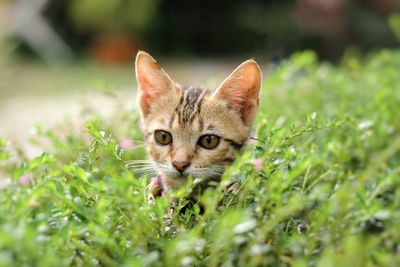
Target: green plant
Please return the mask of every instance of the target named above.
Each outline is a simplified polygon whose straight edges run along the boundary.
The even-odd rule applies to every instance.
[[[101,31],[119,32],[130,31],[140,31],[146,28],[156,14],[156,11],[158,0],[117,0],[113,1],[101,0],[73,0],[69,5],[69,15],[74,23],[83,30],[88,30],[96,32]]]
[[[147,202],[146,191],[147,177],[137,177],[126,168],[124,162],[146,156],[140,144],[141,134],[137,128],[138,115],[130,111],[118,112],[112,120],[93,119],[87,123],[83,132],[70,131],[68,124],[60,131],[38,129],[37,144],[46,139],[46,153],[31,160],[20,158],[4,141],[0,142],[0,153],[4,168],[12,182],[0,191],[0,265],[66,266],[70,265],[145,266],[398,266],[400,262],[400,233],[397,228],[400,217],[400,119],[398,112],[400,101],[398,71],[400,67],[400,51],[382,51],[364,58],[347,57],[338,67],[318,61],[312,52],[297,53],[282,63],[266,77],[261,99],[261,109],[255,128],[255,140],[226,172],[221,185],[207,190],[200,198],[200,203],[179,212],[186,203],[182,199],[169,221],[165,219],[172,197],[159,198],[152,204]],[[223,192],[224,186],[233,180],[241,182],[240,190],[236,196]],[[124,151],[118,143],[128,136],[136,141],[136,148]],[[187,187],[175,194],[184,197],[191,188]],[[200,204],[205,210],[201,214]]]
[[[388,22],[391,29],[396,38],[400,41],[400,14],[392,14],[389,18]]]

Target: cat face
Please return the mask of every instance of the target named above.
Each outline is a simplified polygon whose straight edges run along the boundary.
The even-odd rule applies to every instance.
[[[215,91],[199,87],[182,86],[172,80],[150,55],[142,51],[137,54],[136,61],[136,75],[139,87],[138,102],[142,117],[144,133],[149,154],[158,173],[164,176],[172,187],[178,187],[187,180],[189,176],[199,179],[216,179],[221,176],[226,165],[233,162],[235,155],[240,149],[248,138],[251,125],[257,110],[259,100],[258,96],[261,82],[261,72],[256,62],[252,60],[244,61]]]

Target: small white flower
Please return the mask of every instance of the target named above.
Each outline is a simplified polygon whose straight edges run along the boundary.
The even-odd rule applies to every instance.
[[[144,261],[145,261],[145,265],[152,265],[150,264],[154,263],[159,260],[160,254],[158,251],[153,251],[149,253],[146,257]]]
[[[255,220],[253,218],[235,226],[234,228],[234,232],[237,234],[242,234],[247,232],[255,228],[256,226],[257,225]]]
[[[365,121],[361,121],[358,125],[358,128],[362,130],[368,129],[369,128],[374,125],[374,122],[366,120]]]
[[[297,153],[296,150],[294,146],[291,146],[290,148],[290,152],[294,155],[298,154]]]
[[[253,244],[250,249],[250,253],[253,255],[260,255],[265,253],[271,250],[271,246],[266,244]]]
[[[244,244],[247,240],[247,238],[242,235],[237,235],[239,236],[235,236],[234,239],[234,243],[238,245]]]
[[[388,210],[379,210],[381,211],[377,211],[374,215],[377,219],[384,220],[389,219],[391,214],[390,213]]]
[[[186,256],[182,259],[181,263],[183,266],[187,266],[191,265],[194,261],[193,257],[187,256]]]

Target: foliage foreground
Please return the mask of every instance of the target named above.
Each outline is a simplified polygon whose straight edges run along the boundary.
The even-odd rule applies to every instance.
[[[44,130],[38,127],[34,141],[47,152],[31,160],[26,159],[22,151],[13,148],[4,140],[0,142],[0,169],[10,182],[0,190],[0,266],[292,266],[400,266],[400,115],[400,51],[382,51],[365,58],[345,57],[338,67],[319,62],[312,52],[299,53],[275,67],[265,79],[261,100],[261,108],[252,141],[233,165],[228,168],[220,185],[205,191],[197,204],[187,207],[183,197],[190,192],[190,186],[165,198],[159,198],[148,204],[146,192],[147,178],[131,173],[126,163],[133,159],[143,159],[145,154],[138,125],[139,121],[136,112],[119,110],[111,121],[94,117],[87,122],[83,131],[75,130],[68,122],[53,130]],[[242,185],[236,195],[224,192],[224,186],[235,180]],[[181,200],[171,218],[167,220],[171,199],[178,196]]]

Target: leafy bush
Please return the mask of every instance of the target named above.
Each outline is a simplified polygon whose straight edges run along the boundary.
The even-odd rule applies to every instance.
[[[138,114],[131,111],[119,111],[111,121],[95,118],[87,122],[85,131],[79,132],[65,124],[59,129],[49,131],[37,128],[38,136],[35,141],[45,147],[47,152],[29,161],[4,141],[0,142],[1,169],[13,179],[0,192],[0,266],[62,266],[67,265],[90,266],[94,265],[121,266],[398,266],[400,262],[400,232],[397,224],[400,220],[400,118],[399,114],[400,98],[400,51],[382,51],[366,58],[345,57],[339,67],[319,62],[312,52],[298,53],[282,63],[266,76],[261,100],[262,107],[255,127],[256,138],[227,170],[221,185],[207,190],[200,198],[203,213],[198,203],[188,208],[182,197],[190,192],[190,186],[171,196],[156,199],[153,204],[147,202],[146,188],[147,178],[136,176],[124,164],[129,160],[145,157],[138,126]],[[242,185],[236,195],[225,193],[222,188],[233,180],[239,181]],[[181,197],[181,201],[167,220],[172,197]],[[135,140],[134,149],[128,149],[132,144],[125,140],[126,135]]]
[[[154,17],[156,13],[158,2],[157,0],[113,0],[115,1],[99,0],[95,1],[89,0],[72,0],[68,6],[68,14],[72,21],[82,30],[88,30],[92,32],[105,31],[103,30],[110,31],[117,34],[121,34],[121,31],[139,31],[145,29]]]

